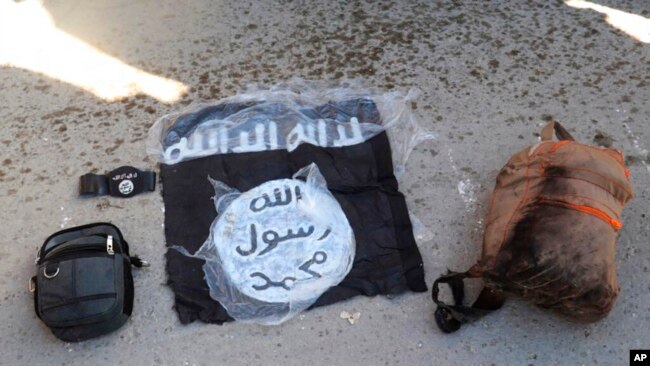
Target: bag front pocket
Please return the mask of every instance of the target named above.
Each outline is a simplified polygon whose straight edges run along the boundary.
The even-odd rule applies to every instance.
[[[37,278],[39,311],[43,320],[50,326],[65,326],[69,324],[90,323],[115,313],[118,307],[121,296],[118,296],[120,283],[118,276],[123,273],[118,269],[120,261],[111,256],[86,256],[79,258],[70,258],[56,262],[47,262],[40,266]]]

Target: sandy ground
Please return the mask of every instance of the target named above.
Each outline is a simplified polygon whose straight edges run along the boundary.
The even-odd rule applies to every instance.
[[[650,45],[608,24],[602,10],[573,8],[560,1],[405,1],[400,4],[315,1],[248,2],[151,0],[147,1],[46,1],[39,15],[22,19],[17,7],[35,4],[2,0],[0,30],[0,103],[0,223],[0,365],[208,365],[399,365],[582,365],[628,364],[628,349],[650,348],[650,303],[648,218],[650,125]],[[512,153],[537,141],[537,133],[547,119],[559,118],[580,141],[614,145],[625,150],[637,196],[625,210],[617,251],[621,296],[609,317],[592,325],[573,325],[521,301],[512,300],[500,311],[451,335],[443,335],[434,325],[430,295],[409,293],[396,297],[359,298],[305,313],[280,326],[180,324],[173,310],[172,292],[165,286],[162,200],[159,191],[127,200],[108,198],[81,200],[76,197],[78,176],[89,171],[104,171],[126,164],[155,169],[156,163],[146,156],[144,142],[148,128],[157,117],[193,101],[231,96],[251,81],[274,83],[295,76],[313,79],[356,77],[383,89],[416,87],[422,91],[416,110],[422,125],[436,132],[439,138],[419,146],[412,155],[401,184],[410,208],[433,233],[433,240],[420,243],[428,283],[447,268],[465,269],[478,258],[487,199],[498,170]],[[61,228],[107,219],[120,226],[136,252],[154,263],[150,269],[136,272],[136,310],[126,326],[111,335],[78,344],[58,342],[34,315],[26,281],[33,273],[35,251],[48,235]],[[74,62],[74,53],[56,44],[57,37],[71,37],[62,43],[101,50],[127,71],[113,75],[104,71],[101,62]],[[650,2],[598,0],[600,4],[636,16],[641,26],[650,18]],[[127,82],[134,69],[169,79],[141,87]],[[338,316],[342,311],[361,312],[360,320],[352,326]],[[171,79],[189,87],[184,97],[173,102],[176,85]],[[100,84],[123,76],[127,81],[114,80],[119,92],[105,91]],[[99,77],[85,86],[73,77],[79,73]],[[140,90],[145,92],[110,102],[121,91]],[[69,61],[73,76],[57,74]],[[634,18],[623,18],[623,25],[635,25]],[[28,52],[45,50],[37,56]]]

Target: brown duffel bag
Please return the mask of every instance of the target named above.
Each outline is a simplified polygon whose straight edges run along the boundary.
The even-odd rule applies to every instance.
[[[543,308],[549,309],[571,320],[581,322],[594,322],[606,316],[613,306],[619,292],[616,275],[615,256],[616,236],[622,225],[620,218],[623,207],[633,196],[628,170],[625,166],[622,153],[618,150],[596,147],[579,143],[557,122],[550,122],[541,131],[541,142],[525,149],[514,155],[498,174],[492,195],[485,227],[482,258],[466,272],[444,274],[433,283],[432,296],[437,306],[435,317],[440,330],[450,333],[460,328],[461,323],[469,322],[501,307],[505,299],[505,293],[515,294]],[[473,306],[463,306],[464,278],[483,278],[485,286]],[[440,283],[447,283],[451,288],[455,305],[446,304],[438,299]],[[559,141],[552,140],[554,131]]]

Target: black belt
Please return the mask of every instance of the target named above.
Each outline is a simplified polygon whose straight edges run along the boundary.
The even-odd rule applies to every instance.
[[[147,191],[155,191],[156,179],[156,173],[151,171],[143,171],[130,166],[122,166],[105,175],[100,175],[89,173],[81,176],[79,180],[79,195],[83,197],[93,197],[107,195],[117,197],[128,198],[140,193]]]

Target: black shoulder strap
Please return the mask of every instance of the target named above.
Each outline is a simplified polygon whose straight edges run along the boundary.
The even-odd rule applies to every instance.
[[[463,323],[467,323],[476,320],[501,307],[505,301],[503,293],[495,289],[488,287],[484,287],[477,299],[471,307],[463,305],[464,295],[464,286],[463,279],[469,277],[467,272],[462,273],[448,272],[447,274],[440,277],[432,284],[432,299],[436,303],[437,308],[434,314],[437,325],[444,333],[451,333],[457,331]],[[442,282],[448,284],[452,291],[454,301],[454,305],[449,305],[439,300],[439,286]]]
[[[130,166],[122,166],[105,175],[100,175],[89,173],[80,177],[79,184],[79,195],[83,197],[93,197],[105,195],[110,195],[115,197],[128,198],[140,193],[147,191],[155,191],[156,177],[156,173],[151,171],[143,171]]]

